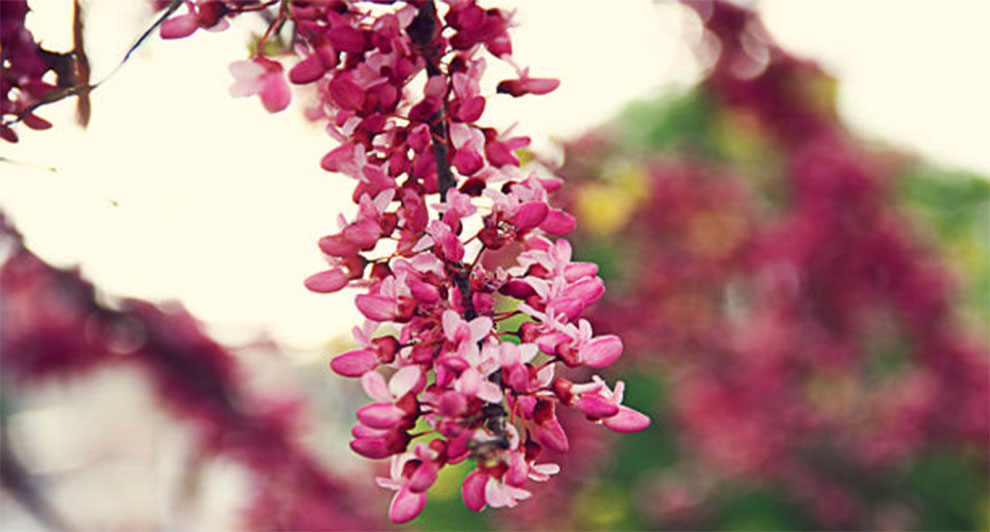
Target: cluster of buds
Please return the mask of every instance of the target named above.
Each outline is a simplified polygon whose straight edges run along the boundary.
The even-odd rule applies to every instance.
[[[486,66],[483,51],[515,67],[517,78],[500,81],[494,91],[514,97],[547,93],[558,87],[558,80],[532,77],[511,60],[511,12],[479,7],[474,0],[449,0],[439,9],[432,0],[399,2],[313,1],[281,1],[266,37],[291,21],[298,60],[288,72],[289,82],[315,85],[321,105],[311,115],[326,120],[328,133],[341,144],[323,157],[321,167],[357,180],[352,198],[359,208],[354,219],[340,218],[340,230],[318,241],[331,267],[308,278],[304,283],[312,292],[331,293],[349,286],[363,289],[354,302],[367,321],[353,332],[360,348],[334,357],[330,367],[340,375],[358,378],[373,402],[358,410],[351,448],[363,457],[392,460],[391,477],[377,480],[381,486],[396,490],[388,516],[395,522],[406,522],[420,514],[440,468],[473,459],[478,467],[463,481],[462,496],[468,508],[511,507],[529,496],[527,480],[544,481],[560,469],[554,464],[538,462],[542,448],[566,452],[569,441],[555,413],[557,406],[574,407],[592,421],[619,432],[636,432],[650,425],[647,416],[622,405],[623,383],[611,388],[597,376],[589,383],[575,383],[555,375],[557,364],[601,368],[618,359],[624,346],[616,335],[595,336],[581,312],[605,293],[595,264],[571,261],[571,246],[565,239],[550,240],[575,228],[575,218],[548,203],[548,195],[561,186],[560,179],[522,170],[517,153],[530,139],[478,125],[487,104],[480,85]],[[258,95],[270,113],[284,109],[292,98],[280,62],[261,55],[232,65],[234,96]],[[200,28],[223,28],[225,18],[274,3],[199,1],[161,25],[163,37],[182,37]],[[489,265],[497,261],[515,260],[509,268]],[[526,322],[518,327],[502,325],[509,320]]]

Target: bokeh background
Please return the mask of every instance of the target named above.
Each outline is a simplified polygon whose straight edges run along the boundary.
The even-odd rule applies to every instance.
[[[593,312],[596,328],[621,334],[628,347],[610,376],[627,380],[630,404],[655,418],[648,432],[619,438],[577,423],[562,475],[515,511],[472,514],[459,503],[457,468],[441,476],[423,516],[409,526],[418,529],[793,529],[980,530],[990,526],[987,459],[990,434],[990,190],[985,147],[987,77],[978,73],[981,3],[877,2],[868,3],[762,2],[753,11],[731,4],[552,2],[519,3],[515,49],[536,74],[561,76],[562,88],[551,96],[490,106],[496,123],[518,125],[537,140],[529,164],[553,167],[569,183],[558,200],[579,215],[578,254],[600,263],[609,291]],[[93,95],[94,115],[87,132],[71,127],[71,105],[45,108],[56,127],[3,147],[2,343],[3,527],[13,529],[264,529],[381,528],[388,496],[371,483],[370,465],[347,450],[347,431],[363,394],[327,369],[328,356],[347,347],[346,331],[358,320],[347,293],[332,297],[307,295],[300,280],[320,266],[315,242],[347,207],[341,181],[315,168],[329,140],[301,117],[304,92],[286,114],[268,116],[255,102],[229,99],[225,64],[242,58],[263,21],[242,21],[228,32],[174,42],[150,42]],[[151,17],[146,5],[91,1],[86,33],[97,79],[106,76]],[[41,2],[27,23],[52,46],[64,45],[71,2]]]

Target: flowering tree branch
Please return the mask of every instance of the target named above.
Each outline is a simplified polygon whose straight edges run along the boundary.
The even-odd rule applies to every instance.
[[[527,481],[547,481],[560,467],[537,461],[544,447],[563,452],[570,448],[556,409],[573,407],[592,421],[619,432],[639,432],[651,423],[646,416],[623,405],[623,383],[611,387],[597,376],[582,384],[555,374],[560,366],[604,368],[621,356],[623,342],[615,335],[595,335],[582,311],[602,297],[605,289],[594,264],[571,261],[571,245],[562,236],[575,228],[575,218],[548,201],[562,181],[521,167],[516,151],[531,141],[481,124],[487,100],[482,91],[487,54],[514,67],[518,77],[498,82],[495,93],[514,97],[548,94],[560,84],[556,79],[534,78],[512,61],[511,13],[497,8],[484,9],[474,0],[446,0],[441,8],[431,0],[362,2],[350,0],[235,1],[187,0],[162,6],[171,11],[158,27],[163,39],[185,38],[202,29],[224,29],[230,19],[247,12],[268,13],[269,27],[250,59],[231,64],[233,97],[257,95],[269,113],[286,109],[292,98],[283,65],[261,45],[290,21],[296,61],[287,76],[293,84],[316,84],[320,115],[338,146],[322,157],[321,168],[356,179],[352,197],[358,208],[354,218],[340,217],[340,230],[318,241],[331,268],[307,278],[306,287],[325,294],[350,286],[361,290],[354,302],[367,321],[353,331],[360,348],[334,357],[330,368],[343,376],[358,377],[373,402],[358,410],[351,449],[367,458],[392,460],[391,475],[376,482],[396,492],[388,513],[393,522],[410,521],[424,509],[427,491],[443,467],[470,459],[476,466],[464,481],[461,494],[468,508],[511,507],[530,496]],[[502,325],[510,317],[526,322],[516,329]],[[512,266],[496,266],[495,258]]]

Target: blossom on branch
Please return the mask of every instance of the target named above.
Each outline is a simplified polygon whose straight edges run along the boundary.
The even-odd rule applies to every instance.
[[[363,457],[392,460],[391,477],[378,479],[379,485],[396,491],[388,515],[397,524],[415,518],[426,505],[426,492],[443,467],[470,459],[476,466],[463,482],[462,495],[468,508],[513,507],[530,496],[527,481],[546,481],[560,470],[556,464],[537,463],[543,448],[566,452],[569,440],[556,414],[557,407],[575,408],[592,421],[619,432],[635,432],[649,425],[648,417],[622,405],[623,383],[611,389],[598,377],[588,385],[575,385],[556,374],[557,366],[602,368],[622,355],[623,342],[615,335],[596,335],[581,313],[603,296],[605,288],[593,264],[571,262],[571,246],[565,239],[549,240],[575,229],[575,217],[549,203],[549,196],[562,182],[524,171],[517,154],[531,139],[479,124],[487,104],[482,92],[486,52],[516,69],[519,78],[498,83],[495,92],[518,96],[553,92],[560,81],[532,77],[513,63],[509,33],[513,14],[498,8],[483,9],[473,0],[378,2],[374,6],[356,1],[229,2],[189,0],[185,11],[162,25],[163,37],[181,37],[201,28],[222,27],[223,20],[248,11],[277,10],[262,41],[290,26],[298,60],[287,75],[292,84],[314,84],[320,103],[317,113],[338,145],[320,160],[321,168],[356,180],[352,197],[359,209],[354,219],[340,218],[340,230],[318,241],[331,268],[305,279],[306,288],[323,294],[349,287],[361,288],[354,304],[369,321],[354,333],[360,347],[332,358],[330,369],[346,377],[358,377],[374,401],[358,410],[351,448]],[[286,108],[291,97],[280,63],[260,54],[230,66],[237,81],[230,91],[235,96],[259,95],[268,112]],[[508,269],[486,265],[495,252],[516,264]],[[523,326],[506,326],[509,319],[524,320]]]

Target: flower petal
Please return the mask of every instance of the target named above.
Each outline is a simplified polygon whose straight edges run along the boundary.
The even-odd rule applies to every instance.
[[[355,297],[355,304],[365,317],[371,320],[382,322],[391,320],[395,315],[397,308],[396,301],[380,296],[368,294],[361,294]]]
[[[425,506],[427,497],[425,493],[415,493],[404,487],[398,491],[393,498],[389,510],[389,519],[394,523],[405,523],[417,517],[422,511]]]
[[[604,425],[608,428],[616,432],[625,433],[630,433],[637,432],[644,429],[649,426],[651,422],[649,417],[633,409],[624,406],[620,406],[618,414],[603,420]]]
[[[288,107],[291,100],[291,91],[281,70],[268,72],[261,80],[262,84],[260,92],[260,96],[265,109],[270,113],[275,113],[283,110]]]
[[[332,370],[340,375],[347,377],[358,377],[366,374],[372,370],[378,365],[378,361],[374,351],[370,349],[360,349],[347,352],[337,356],[331,361],[330,366]]]
[[[576,407],[589,417],[594,419],[607,418],[614,416],[619,412],[619,406],[596,394],[585,394],[580,397],[575,405]]]
[[[361,375],[361,383],[364,390],[368,395],[377,401],[385,403],[390,403],[395,399],[389,391],[384,378],[379,372],[368,372]]]
[[[194,12],[170,18],[161,23],[159,30],[160,36],[164,39],[172,39],[183,38],[189,36],[198,28],[198,18]]]
[[[397,371],[392,377],[389,382],[388,389],[394,398],[400,398],[413,389],[419,382],[422,376],[422,371],[420,367],[414,365],[412,366],[407,366]]]
[[[396,425],[406,413],[392,403],[373,403],[360,408],[357,412],[357,418],[364,424],[372,428],[384,429],[388,429]]]
[[[340,267],[314,274],[308,277],[304,282],[305,287],[311,291],[319,293],[330,293],[338,291],[348,285],[349,277]]]
[[[486,505],[486,485],[491,477],[476,470],[466,476],[462,485],[461,492],[462,499],[466,507],[471,510],[477,512],[482,510]]]
[[[616,360],[622,354],[623,346],[621,339],[617,336],[613,335],[604,335],[590,341],[579,350],[579,357],[581,362],[591,367],[599,368],[607,366]]]

